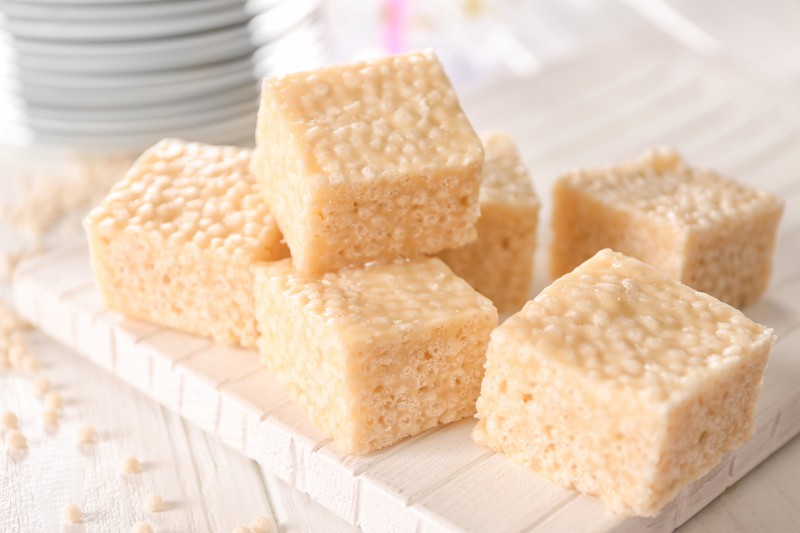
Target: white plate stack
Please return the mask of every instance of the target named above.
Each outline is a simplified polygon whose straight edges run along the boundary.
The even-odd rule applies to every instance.
[[[0,0],[0,142],[19,146],[48,145],[97,150],[136,151],[167,135],[222,144],[251,144],[257,108],[258,80],[265,75],[318,66],[324,59],[324,29],[321,0]]]

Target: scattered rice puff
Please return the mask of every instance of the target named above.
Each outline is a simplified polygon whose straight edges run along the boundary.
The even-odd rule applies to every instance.
[[[2,414],[1,423],[2,421],[2,427],[6,430],[12,430],[18,428],[18,417],[13,411],[7,411]]]
[[[18,316],[4,301],[0,300],[0,336],[6,336],[16,331],[23,331],[28,328],[27,323]]]
[[[278,529],[274,521],[271,517],[265,516],[260,516],[254,519],[250,527],[253,533],[278,533]]]
[[[153,533],[153,530],[150,525],[142,521],[143,522],[138,522],[131,527],[131,533]]]
[[[60,394],[56,391],[51,391],[46,393],[44,397],[44,401],[46,408],[56,411],[61,409],[63,406],[63,400]]]
[[[26,346],[22,343],[17,343],[10,346],[8,350],[8,357],[11,367],[18,370],[23,370],[23,361],[27,355],[27,350]]]
[[[76,504],[70,503],[65,505],[62,509],[62,518],[65,523],[72,524],[76,524],[82,522],[83,517],[83,513],[81,509]]]
[[[57,411],[52,409],[45,409],[42,414],[42,419],[43,423],[46,428],[53,428],[59,425],[59,415]]]
[[[61,157],[58,168],[54,169],[52,164],[44,168],[27,168],[24,176],[10,176],[12,180],[18,181],[20,194],[14,204],[4,208],[0,205],[0,218],[16,231],[24,247],[20,252],[0,256],[0,279],[10,277],[17,263],[27,257],[41,253],[43,240],[48,232],[65,231],[74,232],[74,218],[68,215],[85,212],[123,173],[135,157],[127,154],[88,155],[84,153],[72,153]]]
[[[33,385],[33,389],[34,393],[38,398],[42,398],[50,391],[51,387],[50,381],[46,378],[39,378],[34,381]]]
[[[27,448],[27,440],[24,434],[19,431],[15,429],[11,429],[6,432],[4,439],[6,447],[10,451],[16,451],[23,450]]]
[[[26,354],[21,360],[20,364],[21,368],[25,373],[29,374],[33,374],[39,371],[41,367],[39,359],[35,356],[31,354]]]
[[[150,494],[144,501],[143,507],[146,512],[151,513],[157,513],[163,511],[165,508],[165,503],[163,499],[160,495],[154,494]]]
[[[97,439],[97,435],[96,431],[94,427],[90,425],[83,425],[78,429],[77,436],[77,441],[78,445],[91,445],[95,443]]]
[[[126,457],[121,461],[120,466],[120,472],[127,475],[130,474],[135,474],[141,472],[141,464],[136,456],[131,455]]]

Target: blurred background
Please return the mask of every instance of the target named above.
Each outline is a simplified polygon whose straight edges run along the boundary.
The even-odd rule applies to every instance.
[[[431,47],[440,55],[463,101],[512,81],[533,80],[549,67],[635,32],[659,33],[700,55],[711,57],[770,85],[794,88],[800,73],[800,1],[703,0],[319,0],[0,0],[0,275],[6,274],[21,257],[67,237],[53,228],[76,228],[77,215],[106,191],[140,150],[169,135],[220,144],[252,144],[260,77],[416,48]],[[547,108],[551,100],[530,101],[531,108]]]
[[[461,93],[509,76],[530,77],[547,64],[630,29],[643,19],[695,48],[710,52],[720,46],[735,60],[773,77],[792,76],[800,66],[800,7],[793,1],[651,0],[647,2],[612,0],[521,1],[517,0],[0,0],[0,114],[0,142],[11,146],[52,145],[98,151],[137,151],[166,135],[178,135],[220,143],[248,143],[252,137],[258,78],[325,64],[431,46],[438,52]]]

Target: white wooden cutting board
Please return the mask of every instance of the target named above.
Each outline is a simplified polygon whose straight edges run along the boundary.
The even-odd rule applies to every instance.
[[[745,312],[753,319],[774,327],[779,338],[769,363],[756,417],[756,434],[742,449],[730,454],[709,475],[687,488],[655,519],[624,519],[608,514],[599,500],[559,488],[470,441],[471,419],[428,432],[366,457],[341,456],[293,403],[253,352],[217,346],[202,339],[125,319],[105,310],[93,283],[85,247],[64,250],[27,263],[17,270],[13,288],[20,313],[43,331],[252,458],[347,521],[369,531],[474,531],[479,532],[673,530],[800,431],[800,263],[797,252],[800,242],[800,156],[795,149],[800,137],[800,116],[791,91],[776,91],[728,68],[724,62],[700,58],[655,35],[643,35],[541,73],[533,79],[499,87],[464,102],[470,116],[478,126],[508,129],[516,138],[546,202],[553,173],[569,166],[606,163],[632,155],[650,144],[671,142],[696,162],[715,166],[786,198],[787,207],[780,234],[775,278],[768,294]]]

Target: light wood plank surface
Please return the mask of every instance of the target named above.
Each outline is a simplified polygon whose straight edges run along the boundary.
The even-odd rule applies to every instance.
[[[31,348],[42,360],[42,374],[65,399],[59,426],[54,430],[46,431],[41,420],[42,402],[35,400],[30,378],[12,373],[3,375],[0,390],[0,405],[20,414],[20,428],[28,438],[29,448],[24,454],[0,454],[0,494],[4,494],[1,530],[6,531],[61,531],[60,510],[67,502],[79,505],[85,514],[85,528],[72,528],[67,531],[127,531],[136,521],[145,520],[157,531],[226,531],[272,512],[264,490],[241,490],[242,486],[259,487],[262,479],[245,457],[229,448],[218,446],[215,439],[142,395],[137,394],[96,366],[34,332],[31,336]],[[79,447],[76,443],[79,426],[93,424],[98,434],[97,444]],[[161,494],[167,505],[165,512],[149,515],[143,510],[144,499],[151,494]],[[143,465],[142,473],[124,476],[120,474],[120,461],[130,454],[137,456]],[[104,401],[120,393],[120,388],[127,398],[124,402]],[[37,508],[40,512],[24,512]]]

